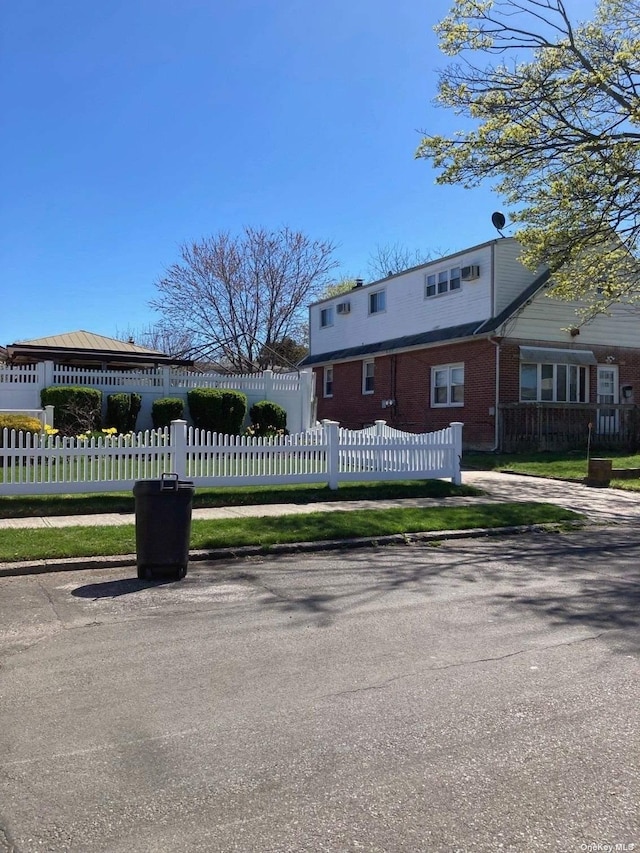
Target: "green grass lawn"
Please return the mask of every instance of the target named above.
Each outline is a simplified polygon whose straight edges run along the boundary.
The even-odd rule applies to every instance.
[[[585,451],[577,452],[548,452],[516,454],[466,453],[463,458],[463,469],[474,470],[491,470],[525,474],[576,481],[582,481],[587,475],[588,465]],[[612,458],[614,468],[640,468],[640,455],[617,452],[600,452],[591,456]],[[640,492],[640,480],[628,480],[612,479],[611,487]]]
[[[456,486],[445,480],[416,480],[342,484],[335,492],[324,485],[205,488],[196,488],[194,495],[194,507],[212,507],[286,503],[305,504],[322,501],[349,500],[380,500],[400,498],[444,498],[452,496],[472,496],[482,494],[481,490],[468,486]],[[107,513],[132,513],[134,509],[134,499],[131,492],[114,492],[116,493],[25,496],[0,496],[0,518],[7,518]]]
[[[484,527],[500,527],[525,524],[578,523],[583,518],[579,514],[549,504],[523,503],[481,504],[470,506],[343,511],[274,517],[214,520],[193,520],[190,549],[208,549],[254,545],[266,548],[274,544],[307,541],[336,540],[361,537],[372,537],[426,531],[460,530]],[[104,556],[135,553],[135,529],[133,524],[113,527],[99,526],[50,529],[0,529],[0,562],[92,556]]]

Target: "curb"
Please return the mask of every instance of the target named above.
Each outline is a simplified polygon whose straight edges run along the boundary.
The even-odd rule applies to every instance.
[[[515,535],[534,532],[557,532],[561,530],[582,528],[585,524],[577,522],[524,525],[492,528],[475,528],[466,530],[430,531],[361,538],[278,544],[269,546],[247,546],[206,550],[194,550],[189,552],[189,562],[212,561],[302,553],[384,546],[409,545],[450,540]],[[98,570],[136,566],[136,554],[121,555],[29,561],[0,564],[0,578],[55,572]]]

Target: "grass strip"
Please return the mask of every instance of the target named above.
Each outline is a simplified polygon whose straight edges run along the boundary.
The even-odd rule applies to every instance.
[[[205,488],[196,488],[194,496],[194,508],[277,504],[282,503],[306,504],[314,502],[342,500],[380,500],[400,498],[444,498],[454,496],[473,496],[483,494],[479,489],[466,485],[456,486],[446,480],[409,480],[405,481],[380,481],[344,484],[336,491],[324,485]],[[113,492],[115,493],[23,496],[0,496],[0,518],[8,518],[107,513],[132,513],[134,509],[134,499],[131,492]]]
[[[581,515],[550,504],[530,502],[515,502],[466,506],[318,512],[304,515],[215,520],[193,520],[190,546],[193,550],[255,545],[267,548],[273,544],[380,536],[427,531],[458,530],[532,524],[567,523],[581,521]],[[135,529],[132,524],[118,527],[95,526],[89,527],[67,527],[55,529],[0,529],[0,562],[91,556],[105,556],[135,553]]]
[[[468,453],[463,458],[463,466],[469,470],[492,470],[507,473],[515,473],[581,482],[587,477],[588,467],[585,451],[569,451],[567,452],[546,452],[519,454]],[[614,468],[640,468],[640,455],[614,451],[601,451],[590,455],[612,459]],[[611,482],[611,487],[640,492],[640,479],[623,480],[614,478]]]

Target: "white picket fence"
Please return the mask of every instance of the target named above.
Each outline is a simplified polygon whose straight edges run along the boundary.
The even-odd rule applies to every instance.
[[[413,434],[390,429],[381,420],[373,427],[358,431],[342,429],[337,422],[325,421],[318,427],[298,434],[268,438],[223,435],[201,431],[188,426],[186,421],[173,421],[170,428],[127,435],[81,440],[3,430],[0,450],[0,495],[63,494],[130,490],[138,479],[158,479],[164,473],[172,472],[201,486],[228,486],[326,483],[335,490],[340,482],[378,480],[447,478],[458,485],[461,481],[462,423],[453,423],[447,428],[433,433]]]

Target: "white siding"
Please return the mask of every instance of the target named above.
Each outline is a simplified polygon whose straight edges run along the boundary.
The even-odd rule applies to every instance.
[[[492,243],[484,245],[428,264],[381,281],[353,289],[349,292],[310,307],[310,354],[315,355],[343,348],[359,346],[475,321],[481,322],[492,315]],[[468,265],[479,265],[481,275],[476,280],[462,283],[460,290],[425,299],[425,275]],[[386,310],[378,314],[368,315],[369,294],[380,289],[386,290]],[[320,329],[320,311],[330,305],[334,307],[333,326]],[[336,304],[346,301],[350,302],[350,314],[337,315]]]
[[[542,269],[533,273],[521,265],[518,259],[521,251],[520,245],[512,238],[506,238],[496,242],[494,250],[495,254],[495,270],[494,285],[495,291],[494,316],[496,316],[509,305],[541,274]]]
[[[572,337],[567,329],[580,325],[575,310],[581,307],[581,303],[561,301],[542,291],[532,299],[531,303],[523,307],[515,319],[507,322],[505,332],[512,338],[567,344],[572,342],[582,348],[586,345],[607,345],[621,347],[640,347],[640,309],[623,305],[614,306],[608,316],[600,315],[581,327],[579,336]]]

